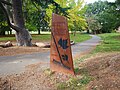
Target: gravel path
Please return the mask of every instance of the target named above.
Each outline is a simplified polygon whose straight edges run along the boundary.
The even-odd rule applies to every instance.
[[[17,73],[17,74],[23,72],[25,69],[25,67],[31,64],[39,63],[40,62],[42,63],[41,66],[43,68],[49,67],[50,53],[51,52],[42,52],[40,53],[28,54],[24,55],[8,56],[0,56],[0,75],[5,75]],[[86,52],[90,50],[95,46],[99,44],[100,40],[100,37],[94,35],[90,35],[93,37],[89,40],[85,41],[81,43],[76,44],[72,46],[72,53],[74,58],[78,53],[79,55]]]

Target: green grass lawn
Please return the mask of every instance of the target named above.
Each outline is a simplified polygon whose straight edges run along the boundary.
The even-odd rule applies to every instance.
[[[51,35],[49,34],[43,34],[39,35],[32,35],[32,40],[38,40],[42,42],[43,41],[50,41],[51,37]]]
[[[91,38],[92,37],[87,34],[82,34],[78,33],[78,35],[77,33],[75,37],[72,33],[70,36],[70,39],[77,43],[78,42],[82,42],[87,40]]]
[[[108,33],[106,34],[102,34],[98,35],[100,36],[102,40],[101,44],[97,46],[95,50],[93,51],[94,53],[101,52],[109,52],[116,51],[120,51],[120,33]]]
[[[10,37],[6,36],[4,37],[0,37],[0,41],[12,41],[16,40],[15,37]]]
[[[76,34],[76,36],[73,36],[73,34],[70,35],[71,40],[73,40],[75,42],[81,42],[87,40],[91,38],[92,37],[87,34]],[[49,34],[43,34],[39,35],[32,35],[32,40],[45,41],[50,41],[51,37],[51,35]],[[0,41],[14,41],[15,40],[15,36],[7,36],[3,37],[0,37]]]
[[[50,34],[44,34],[40,35],[32,35],[32,40],[47,41],[50,41]],[[9,36],[4,36],[0,37],[0,41],[15,41],[16,39],[14,35],[11,36],[7,35]]]

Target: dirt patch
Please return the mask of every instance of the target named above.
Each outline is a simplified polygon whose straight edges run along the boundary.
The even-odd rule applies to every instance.
[[[0,56],[11,56],[23,54],[29,54],[37,52],[45,52],[51,50],[48,48],[42,48],[34,46],[32,47],[22,47],[16,46],[16,42],[12,42],[13,46],[11,47],[4,48],[0,47]],[[0,45],[4,44],[6,42],[0,42]],[[43,43],[45,43],[44,41]]]
[[[0,48],[0,56],[10,56],[24,54],[29,54],[37,52],[44,52],[49,51],[49,48],[45,48],[33,47],[24,47],[12,46],[14,47],[4,48]]]
[[[0,78],[0,90],[54,90],[58,89],[56,87],[57,83],[64,82],[69,79],[67,78],[69,77],[68,75],[64,75],[60,73],[58,73],[52,72],[48,69],[45,70],[41,69],[40,64],[41,63],[34,65],[32,65],[28,66],[26,72],[23,73],[18,75],[16,74],[17,75],[12,75]]]
[[[81,69],[87,70],[90,75],[95,79],[89,83],[87,87],[87,90],[120,90],[120,53],[116,53],[102,54],[100,53],[95,56],[87,60],[79,65],[81,67],[83,67]]]

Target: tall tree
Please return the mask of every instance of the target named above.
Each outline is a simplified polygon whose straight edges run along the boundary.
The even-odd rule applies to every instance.
[[[84,5],[84,0],[55,0],[56,2],[60,4],[60,6],[64,7],[65,8],[71,8],[69,9],[68,9],[67,14],[68,12],[68,22],[69,30],[74,32],[73,33],[75,36],[76,32],[77,31],[85,30],[87,26],[86,20],[85,19],[84,14],[86,10],[86,7],[84,7],[83,3]]]
[[[93,34],[97,34],[101,33],[100,28],[101,30],[102,26],[98,21],[99,20],[94,19],[94,17],[89,17],[86,19],[88,24],[88,29],[92,31]]]
[[[68,11],[69,15],[69,21],[68,19],[69,24],[69,28],[74,31],[74,36],[76,32],[77,31],[85,30],[87,26],[86,20],[85,19],[84,14],[86,10],[86,7],[83,7],[84,1],[85,0],[80,0],[74,1],[76,0],[71,0],[68,2],[68,6],[72,8]]]
[[[3,11],[6,16],[7,20],[9,26],[16,31],[16,38],[18,46],[31,46],[32,45],[31,40],[32,40],[31,36],[27,30],[25,28],[23,16],[22,11],[22,1],[20,0],[12,0],[12,4],[9,2],[2,0],[0,0],[0,7],[1,7]],[[12,24],[11,20],[10,22],[9,14],[5,6],[5,4],[10,5],[12,6],[13,16],[13,20],[14,24]]]

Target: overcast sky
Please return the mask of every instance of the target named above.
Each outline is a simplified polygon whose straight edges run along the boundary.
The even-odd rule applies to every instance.
[[[88,3],[92,3],[96,1],[99,1],[97,0],[83,0]],[[112,2],[116,1],[114,0],[108,0],[106,1]],[[106,0],[102,0],[100,1],[104,1]]]

